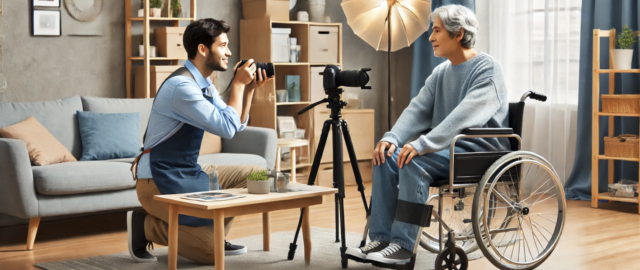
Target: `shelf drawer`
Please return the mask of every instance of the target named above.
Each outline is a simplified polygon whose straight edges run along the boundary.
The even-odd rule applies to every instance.
[[[338,26],[310,26],[309,59],[311,63],[339,63],[338,54],[338,37],[339,31]]]

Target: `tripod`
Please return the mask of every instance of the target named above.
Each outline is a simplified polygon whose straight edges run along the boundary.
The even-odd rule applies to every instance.
[[[365,188],[362,182],[362,178],[359,169],[347,122],[341,118],[341,109],[348,104],[341,100],[340,94],[345,91],[341,88],[336,88],[332,89],[324,89],[328,97],[312,104],[304,108],[298,112],[299,115],[320,104],[327,102],[327,108],[331,109],[330,119],[325,121],[323,127],[320,139],[309,176],[308,185],[314,185],[317,174],[330,129],[332,130],[333,148],[333,187],[339,189],[335,196],[336,242],[340,242],[340,238],[342,238],[342,245],[340,249],[342,267],[347,269],[347,264],[345,232],[344,209],[343,201],[345,197],[343,159],[342,134],[345,141],[358,188],[361,195],[365,210],[368,218],[370,214],[366,198],[364,192]],[[290,245],[288,259],[292,260],[295,254],[296,244],[302,221],[304,210],[301,210],[300,218],[293,242]]]

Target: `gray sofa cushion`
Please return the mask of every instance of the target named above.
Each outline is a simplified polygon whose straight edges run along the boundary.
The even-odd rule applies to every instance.
[[[49,165],[45,166],[34,166],[33,169],[34,182],[37,193],[48,195],[60,195],[107,191],[127,189],[135,187],[136,182],[133,179],[130,170],[131,164],[126,162],[92,161],[82,161]]]
[[[153,102],[153,98],[143,99],[120,99],[112,98],[88,97],[82,96],[82,105],[86,111],[97,113],[132,113],[136,112],[140,113],[140,141],[142,142],[144,134],[146,130],[152,106]]]
[[[78,159],[82,156],[82,148],[76,115],[76,110],[83,110],[82,103],[79,95],[58,100],[41,102],[27,102],[5,103],[0,103],[0,128],[15,124],[31,116],[33,116],[59,141]]]
[[[267,168],[267,161],[262,157],[257,155],[249,154],[222,153],[217,153],[215,154],[201,155],[198,159],[198,163],[201,164],[229,165],[258,165]]]

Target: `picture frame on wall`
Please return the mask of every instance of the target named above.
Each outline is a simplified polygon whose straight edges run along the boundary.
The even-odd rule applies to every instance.
[[[32,16],[32,36],[61,36],[61,14],[60,10],[34,10]]]
[[[61,0],[33,0],[33,6],[36,7],[60,7],[61,4],[60,3]]]

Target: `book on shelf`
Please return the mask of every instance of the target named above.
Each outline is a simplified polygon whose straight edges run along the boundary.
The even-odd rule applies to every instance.
[[[201,201],[205,202],[222,201],[235,199],[247,197],[244,195],[238,195],[227,193],[220,192],[216,192],[208,191],[210,192],[205,192],[188,194],[180,198]]]

